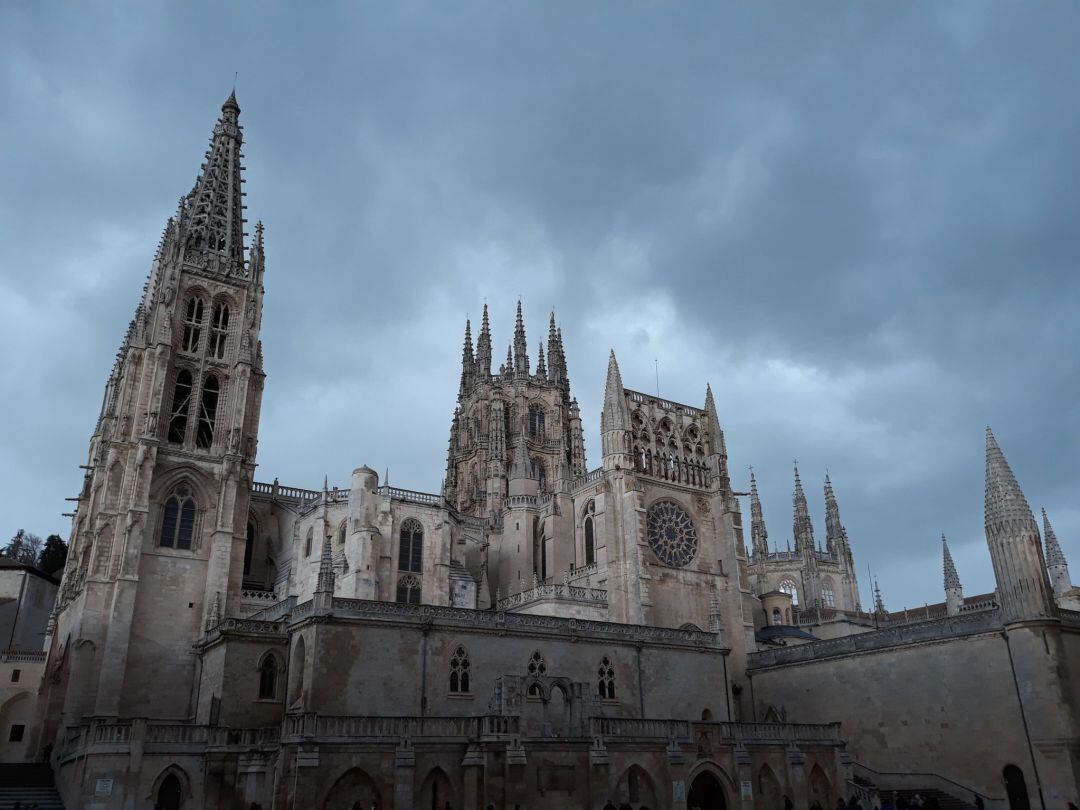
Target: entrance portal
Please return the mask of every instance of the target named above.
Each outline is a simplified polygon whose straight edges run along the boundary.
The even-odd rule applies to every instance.
[[[1022,771],[1019,767],[1009,764],[1002,770],[1008,799],[1011,810],[1029,810],[1030,804],[1026,782]]]
[[[704,770],[692,781],[687,799],[687,810],[727,810],[722,786],[716,776],[710,772]]]

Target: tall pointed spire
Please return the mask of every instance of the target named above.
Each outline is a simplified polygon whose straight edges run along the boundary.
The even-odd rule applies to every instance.
[[[806,556],[812,555],[815,550],[815,545],[812,524],[805,495],[797,466],[795,466],[794,472],[795,478],[793,498],[793,508],[794,512],[793,533],[796,547],[796,551]]]
[[[216,124],[200,175],[185,202],[182,226],[186,255],[192,263],[198,264],[210,271],[220,271],[232,275],[244,273],[243,170],[241,148],[243,141],[242,128],[238,122],[240,110],[233,92],[222,106],[222,115]]]
[[[728,489],[730,485],[730,479],[728,471],[728,459],[725,436],[719,421],[711,386],[707,383],[705,407],[707,426],[711,439],[712,446],[711,451],[714,461],[714,468],[712,472],[719,476],[720,484],[723,489]]]
[[[560,379],[559,372],[559,365],[557,353],[557,339],[555,313],[552,309],[549,320],[548,343],[547,351],[549,359],[548,372],[548,376],[550,380],[557,383]]]
[[[1057,615],[1042,551],[1038,528],[1029,506],[989,426],[986,433],[985,533],[994,568],[999,603],[1004,624],[1030,619],[1049,618]]]
[[[946,598],[947,615],[955,615],[959,614],[963,605],[963,597],[962,586],[944,533],[942,533],[944,587]]]
[[[824,486],[826,506],[826,550],[831,556],[842,552],[846,534],[840,518],[838,503],[828,473],[826,473]]]
[[[538,345],[538,353],[537,376],[544,379],[548,378],[548,372],[545,360],[545,356],[543,343],[541,341]]]
[[[1045,548],[1045,558],[1054,593],[1060,595],[1067,593],[1072,587],[1067,561],[1049,521],[1044,507],[1042,512]]]
[[[514,372],[516,376],[529,376],[529,362],[523,317],[521,300],[519,299],[517,304],[515,328],[513,347],[513,356]]]
[[[492,349],[488,309],[486,301],[483,306],[482,323],[476,346],[476,365],[482,380],[486,380],[491,373]]]
[[[461,378],[459,392],[459,397],[465,393],[471,385],[475,366],[471,333],[471,322],[467,318],[465,329],[464,346],[463,346]]]
[[[630,418],[620,371],[614,351],[610,352],[605,389],[603,409],[601,419],[603,465],[605,469],[632,468],[628,435],[630,424]]]
[[[768,536],[758,491],[756,478],[752,469],[751,471],[751,528],[752,550],[754,557],[768,555]]]

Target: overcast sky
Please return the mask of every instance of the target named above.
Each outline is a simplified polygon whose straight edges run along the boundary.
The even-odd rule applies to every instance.
[[[891,610],[943,599],[939,534],[947,533],[967,594],[994,588],[983,530],[984,425],[991,424],[1034,510],[1046,506],[1067,554],[1080,567],[1078,414],[1080,313],[1080,6],[1074,2],[1012,3],[430,3],[249,3],[0,4],[0,384],[0,539],[20,529],[68,536],[67,497],[77,493],[106,377],[137,300],[163,225],[191,184],[235,72],[246,137],[248,217],[266,222],[265,391],[256,478],[315,489],[324,477],[344,486],[354,466],[388,467],[393,485],[438,491],[457,386],[464,321],[490,302],[496,359],[503,357],[521,295],[533,354],[553,306],[564,331],[572,388],[583,408],[589,466],[599,465],[599,415],[608,349],[615,348],[626,386],[652,392],[656,360],[662,396],[700,406],[711,381],[727,438],[735,486],[745,490],[751,463],[757,472],[771,539],[785,548],[791,533],[792,460],[798,459],[818,537],[824,539],[823,476],[830,471],[869,603],[866,568],[874,570]]]

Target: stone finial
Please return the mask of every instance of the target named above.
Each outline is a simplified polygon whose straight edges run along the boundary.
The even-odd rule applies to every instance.
[[[324,532],[324,536],[319,566],[319,570],[315,592],[316,593],[328,594],[332,595],[335,587],[335,575],[333,567],[331,538],[329,532]]]
[[[751,529],[752,551],[755,556],[761,555],[763,559],[768,553],[768,535],[754,472],[751,468],[750,482],[751,486]]]
[[[816,547],[813,534],[813,529],[806,498],[801,481],[797,464],[794,469],[794,480],[793,507],[794,516],[793,525],[793,534],[796,546],[796,550],[805,555],[810,555],[815,551]]]
[[[846,532],[840,518],[838,503],[828,472],[826,472],[824,487],[826,507],[826,549],[831,554],[837,554],[842,550],[846,539]]]
[[[527,353],[527,345],[523,317],[521,300],[519,299],[517,305],[514,337],[513,344],[513,369],[515,374],[521,376],[529,376],[529,359]]]
[[[481,329],[477,339],[476,350],[476,364],[478,372],[486,377],[490,375],[492,355],[491,338],[489,322],[488,305],[484,303],[483,308]]]
[[[538,353],[537,376],[546,379],[548,375],[547,365],[546,363],[543,343],[541,341],[538,345]]]
[[[946,590],[953,588],[962,588],[961,583],[944,532],[941,537],[942,542],[943,554],[944,586]]]
[[[1061,566],[1068,565],[1055,533],[1049,521],[1045,508],[1042,508],[1041,512],[1043,521],[1043,532],[1045,547],[1045,558],[1047,566]]]

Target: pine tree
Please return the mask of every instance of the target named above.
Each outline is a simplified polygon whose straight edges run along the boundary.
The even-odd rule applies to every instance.
[[[51,534],[46,539],[38,560],[38,567],[49,574],[63,570],[67,555],[67,546],[59,535]]]

